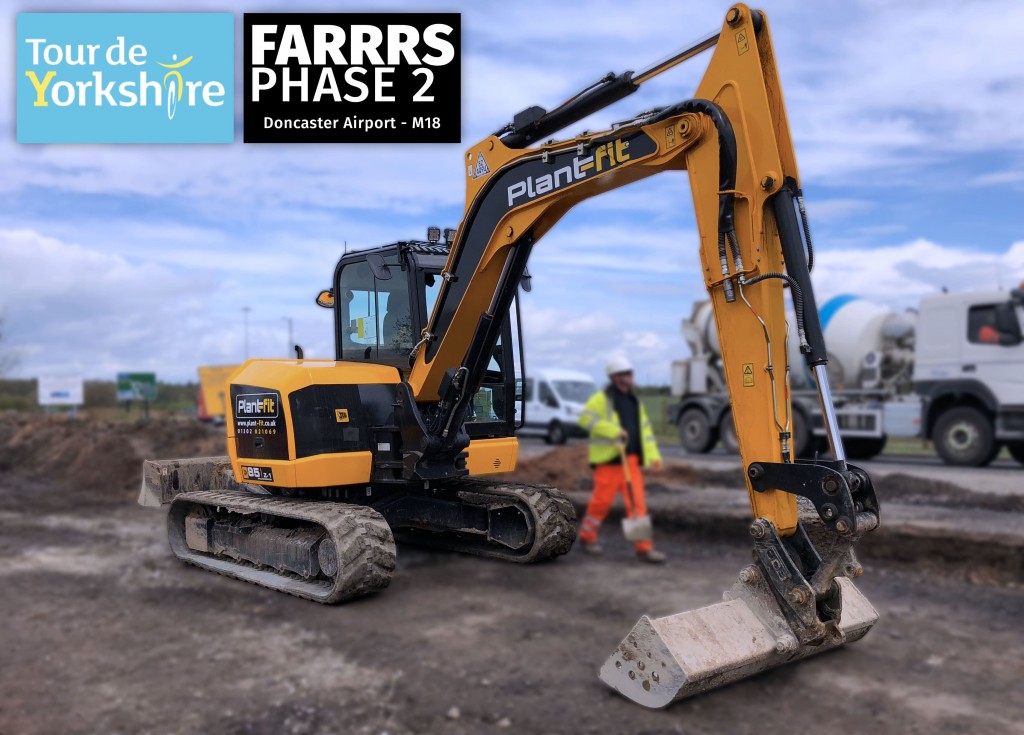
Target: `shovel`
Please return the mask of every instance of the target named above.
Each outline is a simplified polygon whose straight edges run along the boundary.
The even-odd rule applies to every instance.
[[[627,516],[622,519],[622,528],[625,538],[629,541],[635,543],[650,540],[652,536],[652,523],[649,515],[629,517]],[[624,473],[629,513],[632,514],[637,507],[635,497],[625,443],[619,443],[618,448]]]

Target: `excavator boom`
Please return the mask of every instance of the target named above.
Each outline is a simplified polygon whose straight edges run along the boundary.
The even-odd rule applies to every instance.
[[[764,14],[737,3],[728,13],[722,30],[647,71],[607,76],[551,112],[532,107],[466,153],[467,206],[448,260],[437,305],[417,347],[408,383],[416,402],[436,402],[424,465],[458,455],[468,440],[458,431],[493,347],[499,318],[508,308],[535,243],[577,202],[664,171],[688,171],[698,229],[703,278],[712,300],[722,357],[753,515],[754,561],[720,605],[659,620],[643,619],[601,670],[602,679],[638,702],[656,706],[864,636],[878,616],[849,579],[862,571],[851,549],[855,540],[878,525],[878,505],[868,474],[846,463],[828,387],[827,356],[804,251],[812,245],[768,24]],[[710,47],[715,49],[695,97],[643,114],[610,130],[528,148],[524,147],[635,91],[641,83]],[[784,291],[793,300],[801,351],[817,383],[833,458],[809,463],[797,461],[790,443],[792,430]],[[812,502],[825,543],[813,544],[796,513],[798,495]]]

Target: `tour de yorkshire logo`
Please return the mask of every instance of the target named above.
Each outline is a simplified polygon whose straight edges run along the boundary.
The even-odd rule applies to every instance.
[[[22,13],[17,16],[17,142],[22,143],[231,143],[234,138],[234,18],[228,13]]]
[[[163,83],[166,90],[168,119],[173,119],[176,109],[177,103],[181,102],[184,90],[184,80],[180,70],[193,60],[192,55],[178,63],[176,53],[171,58],[177,63],[169,64],[157,62],[159,66],[169,69],[163,78]],[[194,105],[194,95],[190,95],[189,102]]]

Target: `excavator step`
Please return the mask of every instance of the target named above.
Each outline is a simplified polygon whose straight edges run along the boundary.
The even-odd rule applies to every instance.
[[[698,609],[655,619],[643,616],[600,669],[600,678],[621,694],[642,706],[661,709],[672,702],[702,693],[756,674],[863,638],[878,620],[878,613],[848,578],[839,577],[843,606],[840,622],[833,634],[814,645],[801,645],[792,633],[770,591],[763,583],[738,581],[725,596],[725,601]]]
[[[369,507],[334,502],[289,499],[229,491],[196,491],[175,495],[167,519],[169,544],[176,557],[198,567],[321,603],[337,603],[372,594],[388,586],[395,564],[396,549],[393,537],[384,517]]]

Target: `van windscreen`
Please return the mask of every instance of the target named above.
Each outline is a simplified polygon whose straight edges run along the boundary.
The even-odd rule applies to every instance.
[[[559,380],[554,380],[552,384],[559,396],[564,400],[575,403],[585,404],[590,397],[596,392],[596,387],[594,383],[587,381]]]

